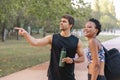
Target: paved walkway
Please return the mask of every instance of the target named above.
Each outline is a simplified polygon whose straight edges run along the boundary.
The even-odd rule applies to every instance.
[[[45,63],[39,65],[29,68],[26,69],[15,73],[9,75],[4,77],[0,78],[0,80],[47,80],[47,70],[49,62],[45,62]],[[80,64],[76,64],[75,70],[76,80],[87,80],[87,67],[86,69],[87,64],[87,60],[85,60],[85,62]],[[109,48],[115,47],[119,49],[120,51],[120,37],[104,42],[103,44],[106,48],[111,49]]]

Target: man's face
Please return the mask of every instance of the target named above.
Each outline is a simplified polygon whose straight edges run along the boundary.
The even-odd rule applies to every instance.
[[[73,26],[69,24],[68,19],[65,18],[61,18],[60,25],[60,30],[63,30],[64,31],[69,29]]]

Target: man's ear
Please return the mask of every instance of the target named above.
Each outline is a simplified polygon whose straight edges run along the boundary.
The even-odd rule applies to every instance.
[[[71,24],[70,27],[70,29],[74,26]]]

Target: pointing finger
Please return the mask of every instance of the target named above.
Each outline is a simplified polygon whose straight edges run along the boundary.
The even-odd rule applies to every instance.
[[[20,30],[22,28],[16,27],[13,28],[16,30]]]

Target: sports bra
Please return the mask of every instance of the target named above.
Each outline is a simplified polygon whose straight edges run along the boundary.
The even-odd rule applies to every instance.
[[[105,52],[102,46],[101,48],[98,52],[99,56],[99,60],[102,62],[105,62],[105,53],[104,55]],[[92,61],[91,53],[89,47],[87,50],[87,55],[88,63],[91,63]]]

